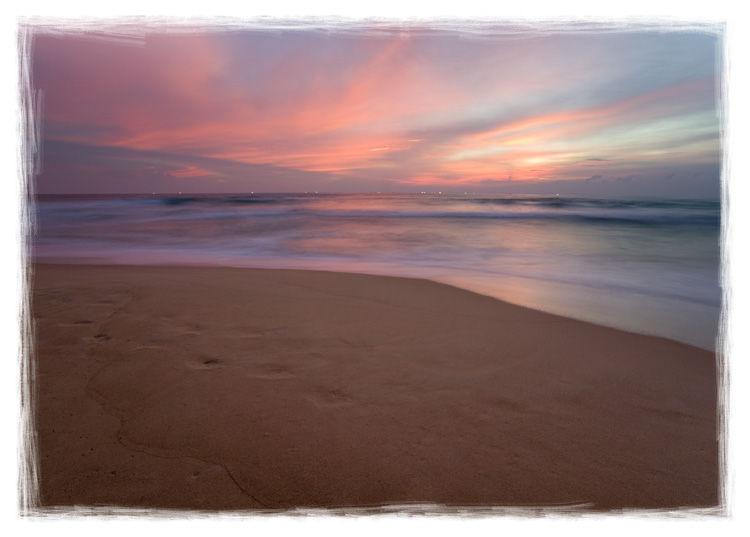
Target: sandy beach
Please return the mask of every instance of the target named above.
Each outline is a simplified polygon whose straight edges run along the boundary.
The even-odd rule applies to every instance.
[[[220,268],[36,264],[33,268],[32,310],[36,331],[34,361],[41,507],[106,506],[216,510],[367,507],[418,502],[447,506],[544,506],[577,505],[592,509],[707,507],[719,504],[716,361],[711,352],[661,338],[639,335],[538,312],[426,280],[312,271]]]

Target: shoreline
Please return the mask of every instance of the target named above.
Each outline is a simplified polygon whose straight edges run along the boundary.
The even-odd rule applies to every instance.
[[[715,353],[720,351],[720,321],[713,322],[706,317],[707,312],[700,309],[693,309],[689,314],[702,316],[700,322],[694,322],[690,334],[676,332],[676,326],[669,327],[658,325],[668,316],[657,303],[649,304],[648,297],[641,293],[634,303],[630,294],[612,290],[616,295],[609,298],[621,304],[627,303],[627,309],[640,311],[638,318],[624,318],[611,312],[599,295],[602,290],[594,291],[568,283],[524,278],[518,276],[506,275],[501,277],[475,274],[446,274],[436,270],[431,276],[422,270],[397,270],[382,266],[365,267],[349,263],[340,264],[339,268],[332,267],[330,262],[321,262],[311,268],[309,262],[303,264],[295,260],[260,259],[246,265],[236,260],[225,260],[221,263],[212,263],[186,259],[175,262],[157,257],[130,261],[126,258],[96,257],[45,256],[32,261],[31,265],[57,265],[61,264],[107,266],[120,266],[220,268],[271,270],[296,270],[426,280],[543,313],[645,336],[659,337]],[[587,306],[573,310],[559,307],[560,303],[577,295]],[[687,303],[681,309],[671,308],[684,314],[684,307],[697,308],[696,304]],[[557,296],[552,304],[545,303],[545,296]],[[499,288],[496,282],[503,282]],[[660,298],[661,303],[667,298]]]
[[[36,329],[37,402],[42,504],[47,507],[81,505],[220,510],[288,509],[297,507],[352,508],[416,502],[449,506],[548,506],[583,503],[593,509],[718,507],[719,467],[716,407],[716,358],[714,353],[664,338],[640,335],[540,312],[430,280],[294,269],[33,263],[32,286]]]

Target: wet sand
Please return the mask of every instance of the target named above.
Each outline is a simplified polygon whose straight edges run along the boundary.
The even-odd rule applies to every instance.
[[[447,506],[538,506],[579,505],[592,509],[706,507],[720,502],[716,404],[716,363],[713,353],[665,339],[634,334],[535,311],[426,280],[311,271],[188,267],[154,267],[35,264],[32,294],[36,336],[36,425],[38,433],[41,506],[113,506],[213,510],[368,507],[418,502]]]

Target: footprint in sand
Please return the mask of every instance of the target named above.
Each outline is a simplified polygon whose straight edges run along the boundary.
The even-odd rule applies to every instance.
[[[273,363],[267,363],[253,364],[246,360],[236,357],[220,358],[205,356],[192,362],[189,366],[194,369],[218,369],[226,367],[230,367],[236,370],[239,368],[243,369],[247,369],[246,375],[251,378],[258,379],[270,379],[275,380],[296,377],[285,365]]]
[[[77,320],[79,321],[68,322],[64,322],[56,323],[56,326],[63,327],[77,327],[75,328],[90,327],[93,323],[93,321],[87,320]],[[43,317],[37,316],[37,320],[38,319]]]
[[[218,358],[207,357],[203,357],[189,364],[188,368],[189,367],[193,369],[214,369],[219,368],[225,365],[223,361]]]
[[[184,336],[193,336],[200,335],[202,330],[202,326],[198,325],[191,325],[189,326],[185,326],[177,327],[173,330],[177,333]]]
[[[252,378],[269,379],[282,379],[291,378],[295,376],[293,373],[288,370],[285,366],[277,364],[258,364],[247,375]]]
[[[309,396],[308,397],[314,404],[320,408],[342,407],[351,405],[353,401],[353,396],[344,390],[336,388],[331,389],[327,388],[321,388]]]
[[[163,315],[156,318],[156,320],[163,324],[166,329],[170,332],[182,336],[191,336],[200,335],[207,327],[203,323],[187,322],[174,315]]]
[[[128,293],[115,293],[103,296],[96,301],[87,303],[87,305],[92,306],[122,306],[132,301],[132,296]]]

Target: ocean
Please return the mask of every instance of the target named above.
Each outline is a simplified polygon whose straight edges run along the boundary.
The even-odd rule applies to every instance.
[[[36,217],[30,246],[33,259],[68,263],[177,264],[327,270],[431,279],[535,309],[636,332],[666,337],[714,351],[723,301],[720,281],[721,251],[721,209],[719,200],[628,199],[519,195],[373,194],[283,194],[95,196],[37,196],[31,205]]]

